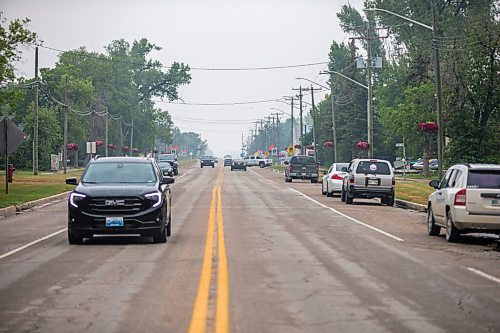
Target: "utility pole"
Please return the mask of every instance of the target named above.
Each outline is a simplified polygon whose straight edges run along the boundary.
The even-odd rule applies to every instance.
[[[316,123],[315,118],[316,110],[315,112],[314,94],[314,90],[323,90],[320,88],[316,88],[316,89],[311,85],[310,89],[311,93],[312,103],[312,109],[313,129],[313,141],[314,157],[316,161],[317,159],[317,155],[316,144],[317,144],[316,140],[316,136],[315,123]]]
[[[134,124],[134,120],[132,117],[131,126],[131,130],[130,145],[130,149],[132,149],[133,145],[133,140]]]
[[[35,89],[35,121],[34,125],[33,154],[33,174],[38,176],[38,158],[39,142],[38,137],[39,127],[38,129],[39,123],[38,124],[39,116],[38,93],[39,88],[38,75],[38,46],[35,49],[35,80],[36,84]]]
[[[368,155],[369,158],[373,158],[373,151],[374,147],[373,136],[373,121],[374,119],[372,109],[372,62],[371,47],[370,26],[370,22],[371,21],[367,20],[367,31],[366,35],[367,45],[367,84],[368,88],[367,107],[367,114],[368,124],[367,122],[368,130],[368,142],[369,146]]]
[[[105,124],[105,156],[108,157],[108,110],[106,107]]]
[[[64,117],[64,138],[63,143],[64,141],[63,154],[63,171],[65,175],[67,172],[67,142],[68,122],[68,77],[66,74],[65,79],[65,96]]]
[[[291,121],[290,136],[290,140],[291,144],[290,144],[293,148],[294,144],[294,97],[292,96],[290,97],[285,97],[286,99],[291,101]]]
[[[303,139],[304,134],[303,129],[303,116],[302,97],[302,89],[300,85],[299,88],[292,88],[292,90],[298,90],[299,92],[299,98],[300,126],[300,137],[299,141],[301,146],[301,152],[302,156],[304,154]]]

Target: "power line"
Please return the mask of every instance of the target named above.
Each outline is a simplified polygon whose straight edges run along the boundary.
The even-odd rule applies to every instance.
[[[178,102],[169,101],[157,100],[153,100],[153,102],[156,102],[168,104],[185,105],[206,106],[213,106],[232,105],[236,105],[255,104],[264,103],[275,102],[279,102],[282,100],[280,99],[271,99],[267,100],[250,101],[240,102],[235,102],[213,103],[200,103]]]

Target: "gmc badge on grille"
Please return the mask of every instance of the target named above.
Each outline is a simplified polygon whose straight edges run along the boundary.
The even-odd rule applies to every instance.
[[[125,200],[105,200],[105,205],[108,206],[114,206],[125,205]]]

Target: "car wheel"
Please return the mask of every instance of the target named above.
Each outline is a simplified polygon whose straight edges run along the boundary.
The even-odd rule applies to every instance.
[[[392,206],[390,207],[394,206],[395,200],[393,195],[389,197],[386,200],[387,207],[388,206]]]
[[[435,219],[433,213],[432,207],[430,204],[427,210],[427,227],[428,235],[431,236],[439,236],[441,228],[441,227],[436,225],[435,223]]]
[[[329,197],[333,197],[333,190],[331,193],[329,190],[328,184],[327,182],[326,196]]]
[[[201,168],[203,168],[203,165],[201,165]]]
[[[341,202],[345,202],[346,201],[344,188],[342,186],[341,195]]]
[[[265,163],[264,162],[260,162],[259,164],[260,168],[264,168],[265,167]]]
[[[178,175],[178,171],[177,169],[174,173],[174,175]]]
[[[214,168],[214,165],[212,165],[212,168]]]
[[[67,231],[68,235],[68,243],[72,245],[79,245],[83,244],[83,237],[75,237],[73,236],[70,228],[68,227]]]
[[[243,170],[246,171],[247,171],[247,170],[246,166]]]
[[[312,180],[311,178],[311,183],[318,183],[318,178],[313,178]]]
[[[323,180],[322,185],[322,192],[321,190],[322,195],[326,195],[327,194],[327,190],[324,189],[324,183],[325,183]]]
[[[166,243],[167,241],[167,226],[166,226],[162,229],[164,230],[157,235],[158,236],[153,236],[153,242],[156,243]]]
[[[451,212],[452,211],[448,211],[447,213],[446,220],[446,240],[453,243],[458,242],[460,236],[460,232],[455,226],[452,219]]]
[[[381,204],[387,204],[387,198],[385,197],[381,197]]]
[[[171,227],[172,223],[171,220],[171,216],[170,214],[168,225],[167,223],[166,230],[166,236],[170,237],[171,235]]]
[[[345,200],[346,204],[352,204],[353,202],[354,196],[351,196],[348,191],[346,191],[345,196]]]
[[[233,171],[233,167],[231,167],[231,171]]]

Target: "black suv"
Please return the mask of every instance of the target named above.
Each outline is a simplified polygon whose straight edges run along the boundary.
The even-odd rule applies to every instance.
[[[84,238],[91,238],[95,234],[138,234],[143,237],[152,236],[155,243],[165,243],[171,232],[171,191],[168,185],[174,183],[174,178],[163,176],[157,162],[152,158],[129,157],[105,157],[91,160],[82,175],[79,184],[76,178],[66,178],[66,184],[78,185],[70,195],[68,202],[68,240],[70,244],[81,244]]]
[[[215,165],[215,160],[213,156],[211,156],[205,155],[207,156],[203,156],[200,161],[200,167],[203,168],[205,166],[212,166],[213,169]]]
[[[178,175],[178,166],[177,155],[173,154],[158,154],[156,158],[158,162],[167,162],[171,164],[173,170],[173,174],[176,175]]]

